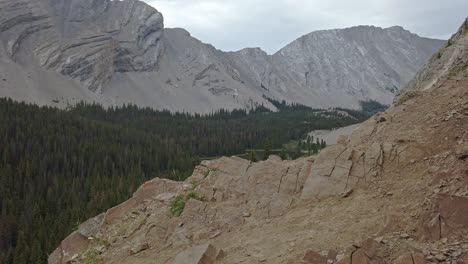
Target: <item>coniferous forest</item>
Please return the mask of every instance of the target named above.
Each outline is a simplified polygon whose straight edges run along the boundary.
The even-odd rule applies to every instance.
[[[0,99],[0,263],[11,264],[47,263],[47,254],[54,250],[63,238],[76,228],[77,224],[129,198],[140,184],[155,177],[163,177],[181,181],[191,174],[193,168],[201,159],[243,153],[248,148],[261,148],[266,140],[275,148],[290,140],[302,138],[306,133],[316,129],[328,129],[350,125],[362,121],[369,116],[365,112],[345,110],[333,111],[314,110],[308,107],[273,101],[280,111],[272,112],[261,106],[249,112],[245,110],[219,111],[205,115],[178,113],[141,108],[131,105],[107,109],[97,105],[81,103],[74,107],[63,110],[15,102],[9,99]]]

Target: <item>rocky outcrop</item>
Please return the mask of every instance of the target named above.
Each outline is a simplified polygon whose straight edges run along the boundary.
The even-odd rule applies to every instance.
[[[422,217],[421,220],[422,227],[419,234],[422,239],[439,240],[445,237],[449,237],[459,233],[462,230],[468,228],[468,197],[451,195],[446,193],[442,193],[434,197],[433,208]]]
[[[281,216],[289,210],[298,197],[305,179],[308,175],[313,158],[302,159],[295,161],[282,161],[277,157],[272,156],[269,160],[257,164],[235,157],[203,162],[185,182],[176,182],[160,179],[150,181],[141,186],[131,199],[80,225],[78,231],[62,242],[61,246],[49,256],[49,263],[65,263],[77,254],[83,259],[89,251],[103,246],[100,241],[112,241],[106,234],[115,233],[127,238],[137,238],[137,243],[126,244],[125,249],[111,254],[123,257],[131,256],[148,249],[163,249],[172,245],[187,247],[194,241],[217,237],[223,232],[228,232],[245,224],[248,218],[265,219]],[[176,256],[173,263],[218,263],[225,253],[208,244],[190,248]],[[195,191],[203,200],[188,200],[178,222],[174,222],[168,213],[173,197]],[[77,247],[70,249],[68,245],[71,239],[83,241],[87,243],[76,243]],[[210,224],[200,226],[201,222]]]
[[[468,52],[466,48],[468,44],[468,17],[462,25],[456,34],[453,35],[448,41],[445,47],[434,54],[430,61],[416,76],[409,84],[404,91],[425,90],[433,88],[437,84],[439,84],[449,78],[453,78],[464,79],[468,73],[466,65],[468,64]]]
[[[72,260],[76,259],[77,257],[87,251],[90,244],[89,240],[81,235],[79,232],[74,232],[62,241],[57,249],[49,255],[49,263],[67,263]]]
[[[312,172],[305,183],[301,198],[304,199],[310,199],[314,198],[319,199],[339,193],[345,194],[349,192],[361,181],[365,182],[374,179],[378,179],[383,176],[385,166],[398,166],[403,165],[413,158],[417,158],[421,153],[416,148],[408,150],[406,145],[396,140],[393,142],[377,142],[367,145],[362,145],[362,138],[369,138],[383,125],[379,125],[383,117],[377,114],[373,119],[362,125],[351,140],[341,137],[338,144],[330,146],[322,151],[318,156],[315,163],[312,167]]]
[[[209,244],[205,244],[207,245],[202,245],[191,248],[185,251],[178,254],[175,258],[173,264],[212,264],[221,263],[224,256],[224,252],[222,250],[218,250],[213,246]]]
[[[26,0],[15,1],[2,1],[0,28],[0,34],[8,55],[13,60],[21,59],[21,56],[34,56],[43,67],[56,71],[62,75],[80,82],[83,86],[93,91],[99,91],[106,85],[115,72],[139,72],[152,71],[156,68],[162,47],[160,39],[163,31],[163,16],[153,8],[140,1],[135,0],[125,1],[115,1],[105,0],[91,1],[71,0],[67,1],[45,0],[34,1]]]

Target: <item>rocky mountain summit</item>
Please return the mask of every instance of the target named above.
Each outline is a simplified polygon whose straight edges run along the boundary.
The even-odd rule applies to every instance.
[[[350,137],[340,137],[337,144],[322,150],[319,155],[291,161],[272,156],[266,161],[252,162],[235,157],[227,157],[203,162],[195,168],[192,176],[182,183],[157,178],[142,185],[131,199],[81,224],[77,230],[65,239],[49,257],[49,263],[175,263],[307,263],[311,264],[340,263],[396,263],[403,264],[426,263],[468,263],[468,68],[465,42],[468,36],[468,28],[466,22],[451,40],[452,45],[441,50],[440,58],[434,58],[426,68],[412,84],[416,91],[410,96],[401,96],[388,111],[376,115],[356,129]],[[426,89],[424,80],[434,79],[426,69],[436,69],[441,62],[449,72]],[[456,59],[445,61],[455,50],[452,46],[458,49]]]
[[[273,56],[275,64],[281,63],[292,79],[299,83],[307,91],[313,90],[322,101],[330,97],[336,97],[337,102],[331,101],[327,104],[359,108],[359,101],[374,100],[389,105],[395,93],[409,82],[434,52],[441,47],[442,42],[419,37],[400,27],[381,28],[370,26],[360,26],[345,29],[318,31],[304,36],[288,45]]]
[[[65,87],[58,87],[54,89],[64,89],[64,94],[57,90],[55,94],[46,94],[45,97],[65,95],[67,91],[75,88],[67,88],[76,84],[88,91],[99,93],[115,72],[151,71],[155,69],[162,49],[160,39],[163,32],[163,16],[154,9],[139,1],[91,1],[71,0],[67,1],[49,0],[32,1],[28,0],[1,1],[0,6],[1,19],[0,24],[2,69],[5,73],[4,82],[14,82],[1,90],[12,97],[26,95],[29,89],[42,93],[42,89],[52,89],[61,83],[66,83]],[[25,82],[18,79],[31,79]]]
[[[192,37],[184,29],[164,29],[162,14],[145,3],[135,0],[115,1],[103,0],[2,0],[0,6],[0,96],[48,105],[66,106],[82,100],[99,102],[105,105],[117,105],[129,103],[163,109],[194,112],[209,112],[215,109],[251,108],[259,104],[275,109],[264,97],[300,103],[314,107],[339,106],[358,109],[360,100],[375,100],[388,105],[400,88],[404,86],[445,41],[422,38],[399,27],[383,28],[363,26],[346,29],[313,32],[296,40],[272,56],[259,49],[246,49],[236,52],[223,52]]]

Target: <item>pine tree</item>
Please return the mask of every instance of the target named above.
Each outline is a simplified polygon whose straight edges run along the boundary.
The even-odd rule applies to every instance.
[[[327,144],[326,143],[322,138],[321,146],[321,150],[322,149],[326,148]]]
[[[256,153],[253,149],[250,153],[250,158],[248,159],[252,162],[256,162],[258,161]]]
[[[263,160],[267,160],[271,154],[271,147],[269,139],[266,139],[264,143],[264,151]]]
[[[288,158],[286,152],[284,148],[283,147],[280,153],[280,158],[283,160],[287,160]]]
[[[296,158],[301,157],[302,155],[302,151],[301,146],[299,143],[296,148]]]

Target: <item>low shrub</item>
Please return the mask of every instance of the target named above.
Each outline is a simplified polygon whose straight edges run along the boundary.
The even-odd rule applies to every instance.
[[[170,206],[170,210],[173,216],[180,216],[184,210],[187,201],[191,199],[199,200],[199,201],[203,200],[203,197],[193,191],[189,191],[188,193],[178,195],[172,199]]]

